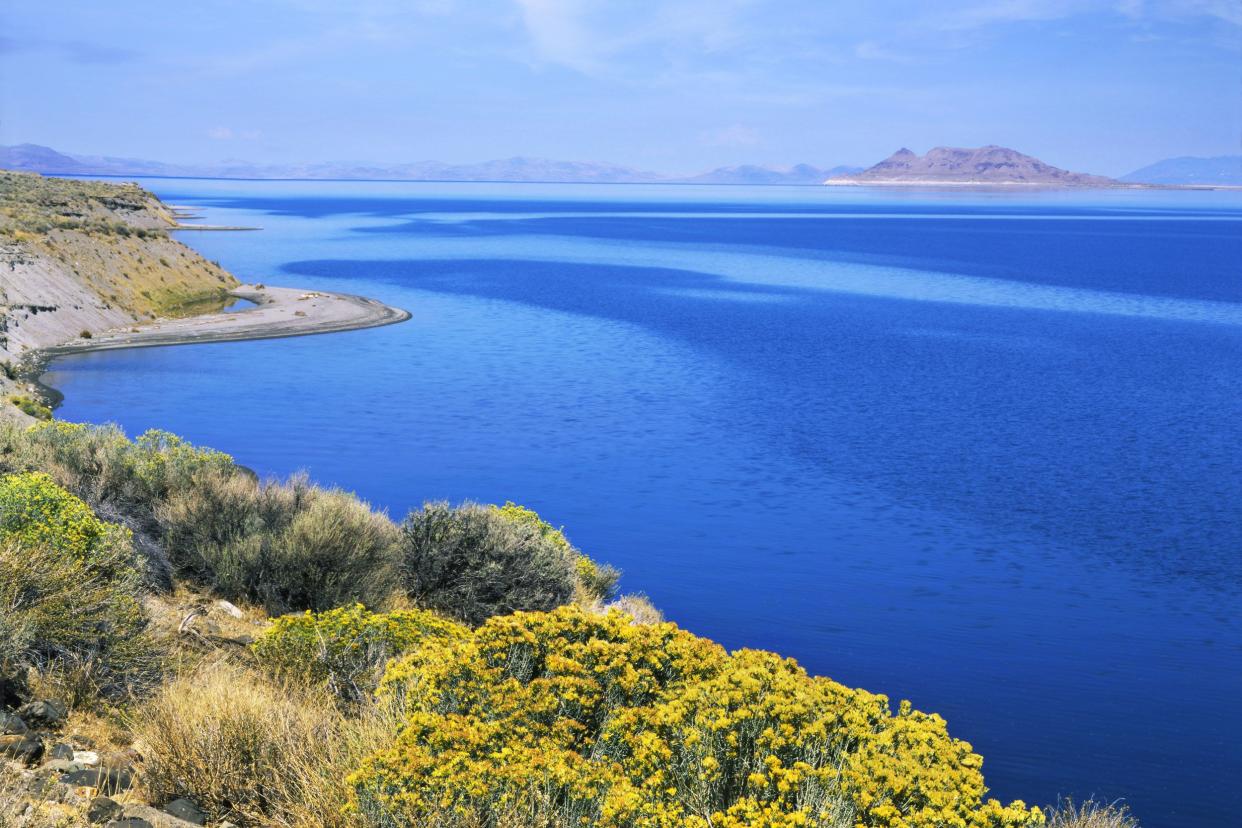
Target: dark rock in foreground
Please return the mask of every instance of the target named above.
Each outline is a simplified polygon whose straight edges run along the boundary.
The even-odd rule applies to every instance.
[[[35,765],[43,755],[44,749],[41,741],[26,734],[0,736],[0,757],[4,757],[14,759],[27,765]]]

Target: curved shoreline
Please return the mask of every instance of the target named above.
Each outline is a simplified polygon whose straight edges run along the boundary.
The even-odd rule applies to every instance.
[[[163,319],[35,350],[24,355],[20,370],[26,381],[35,387],[52,409],[58,407],[64,398],[62,393],[42,380],[50,365],[58,357],[95,351],[297,337],[379,327],[403,322],[412,317],[409,312],[360,295],[252,285],[243,285],[230,291],[228,295],[254,302],[255,307],[233,312],[220,312],[175,319]]]
[[[306,291],[293,288],[244,286],[228,291],[233,296],[256,303],[255,307],[233,312],[220,312],[175,319],[163,319],[127,328],[104,332],[71,342],[39,349],[38,360],[45,364],[56,357],[92,351],[293,337],[378,327],[403,322],[410,318],[410,313],[363,296],[323,291]]]

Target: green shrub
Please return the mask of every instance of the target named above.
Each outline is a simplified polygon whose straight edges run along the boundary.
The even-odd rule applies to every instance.
[[[575,601],[585,605],[608,601],[616,596],[618,582],[621,576],[621,572],[608,564],[600,564],[583,554],[578,554],[574,561],[576,583],[575,588]]]
[[[11,397],[12,404],[20,410],[30,416],[40,420],[50,420],[52,417],[52,412],[50,408],[35,400],[25,395]]]
[[[564,604],[573,597],[576,582],[575,561],[555,538],[546,536],[539,526],[526,521],[512,519],[496,508],[467,503],[455,508],[443,502],[425,504],[422,510],[411,512],[402,524],[401,569],[403,587],[410,598],[418,604],[474,626],[493,616],[521,610],[548,610]]]
[[[140,601],[141,579],[127,529],[100,521],[82,501],[58,486],[44,473],[23,473],[0,478],[0,675],[14,675],[31,668],[73,679],[63,682],[75,695],[65,701],[83,703],[98,694],[114,698],[150,681],[158,667],[157,655],[144,634],[146,619]]]
[[[175,436],[161,431],[148,431],[131,443],[117,426],[98,426],[54,421],[36,424],[25,430],[9,426],[0,433],[0,452],[9,468],[43,470],[53,474],[60,483],[94,504],[110,502],[150,515],[158,504],[173,494],[191,486],[196,475],[211,470],[221,474],[244,474],[228,455],[209,449],[198,448]]]
[[[252,648],[261,665],[276,677],[306,685],[322,685],[338,697],[350,702],[357,702],[369,697],[376,687],[389,660],[410,650],[429,637],[459,637],[465,634],[465,629],[430,612],[419,610],[403,610],[375,614],[357,604],[317,614],[309,612],[278,618]]]
[[[399,533],[393,523],[347,493],[318,489],[299,477],[285,484],[258,484],[252,473],[236,465],[227,454],[195,446],[168,432],[148,431],[132,442],[115,426],[90,426],[54,421],[24,429],[0,425],[0,471],[42,469],[97,510],[126,523],[139,534],[152,584],[169,587],[172,571],[232,598],[261,602],[273,613],[310,609],[322,610],[359,601],[376,608],[384,606],[396,589],[395,548]]]
[[[149,504],[161,501],[176,493],[192,488],[201,474],[212,473],[229,476],[246,476],[229,455],[212,449],[196,447],[176,435],[158,430],[149,430],[135,439],[130,450],[130,465],[139,484],[142,498]]]
[[[311,497],[311,487],[302,478],[295,478],[285,485],[260,483],[249,477],[210,469],[198,475],[192,486],[186,486],[157,507],[156,515],[163,532],[164,541],[179,575],[204,584],[211,584],[215,577],[220,550],[251,535],[287,525]]]
[[[113,491],[126,488],[127,475],[123,454],[126,441],[120,430],[113,427],[92,427],[56,420],[34,424],[27,429],[14,425],[0,425],[0,451],[5,469],[11,471],[40,470],[51,474],[59,483],[85,499],[102,491]]]
[[[116,426],[93,426],[53,421],[36,424],[27,429],[0,425],[0,471],[42,470],[50,474],[57,482],[85,500],[98,513],[129,527],[135,533],[135,545],[142,554],[144,575],[149,585],[158,589],[171,588],[171,568],[161,542],[161,531],[153,513],[172,494],[193,485],[195,475],[213,470],[223,475],[246,475],[227,455],[207,449],[200,449],[164,432],[150,431],[131,443]]]
[[[272,614],[309,609],[319,611],[355,602],[383,608],[396,588],[395,553],[399,534],[392,522],[347,492],[317,489],[298,477],[285,484],[263,484],[235,475],[208,472],[197,476],[193,485],[173,495],[156,513],[165,530],[166,545],[176,571],[231,598],[262,603]]]
[[[508,501],[504,506],[494,507],[501,515],[517,524],[537,530],[543,540],[553,545],[574,563],[575,580],[575,601],[585,605],[607,601],[615,596],[617,583],[621,575],[620,571],[610,566],[598,564],[571,544],[564,532],[545,521],[533,510]]]

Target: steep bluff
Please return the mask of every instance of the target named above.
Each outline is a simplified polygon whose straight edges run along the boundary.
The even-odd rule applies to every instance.
[[[153,195],[135,185],[79,181],[0,171],[0,312],[3,316],[0,338],[0,360],[14,361],[30,350],[59,344],[81,336],[161,316],[183,316],[223,302],[227,291],[239,283],[230,274],[169,236],[176,223],[173,213]]]
[[[32,351],[157,317],[181,316],[221,306],[237,280],[217,264],[209,261],[168,235],[178,225],[172,211],[152,194],[135,185],[48,178],[35,174],[0,171],[0,363],[5,369],[0,379],[0,391],[7,395],[20,390],[13,382],[19,363]]]

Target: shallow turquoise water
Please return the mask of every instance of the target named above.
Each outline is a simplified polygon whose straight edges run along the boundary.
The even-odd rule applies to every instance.
[[[247,280],[370,294],[414,313],[405,325],[321,337],[101,353],[60,360],[46,379],[67,395],[60,417],[174,430],[269,474],[307,468],[316,479],[355,490],[397,516],[425,499],[515,500],[536,508],[593,556],[622,566],[627,590],[647,592],[671,619],[732,646],[759,646],[795,656],[811,670],[939,712],[982,753],[995,796],[1045,803],[1060,794],[1126,799],[1147,826],[1230,825],[1242,804],[1240,590],[1242,586],[1242,196],[1221,193],[907,194],[791,188],[393,184],[147,180],[169,202],[206,206],[205,223],[262,226],[261,233],[184,233],[183,240]]]

